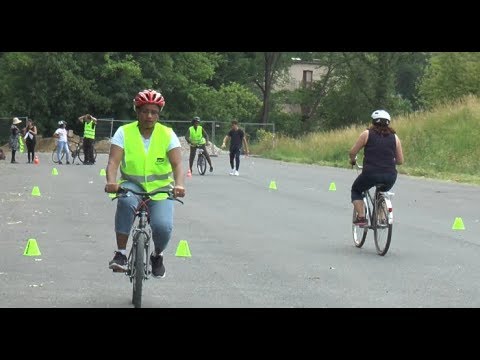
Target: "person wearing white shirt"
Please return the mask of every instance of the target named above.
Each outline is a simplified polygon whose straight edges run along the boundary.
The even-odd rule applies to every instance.
[[[66,129],[66,124],[63,120],[58,122],[59,127],[52,136],[58,139],[57,148],[57,157],[59,160],[58,164],[62,164],[61,160],[61,155],[62,151],[65,151],[66,155],[66,164],[70,164],[69,159],[69,152],[68,141],[67,137],[68,133]]]

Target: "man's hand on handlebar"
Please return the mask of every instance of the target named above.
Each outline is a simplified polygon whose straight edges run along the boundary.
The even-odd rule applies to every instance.
[[[110,193],[118,193],[120,187],[118,183],[107,183],[104,188],[105,192]]]
[[[185,195],[185,188],[182,186],[181,186],[178,185],[173,188],[173,195],[175,198],[180,197],[184,197]]]

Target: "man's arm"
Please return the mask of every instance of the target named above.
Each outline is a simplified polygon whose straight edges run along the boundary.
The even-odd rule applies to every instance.
[[[202,126],[202,128],[203,134],[206,139],[206,144],[210,143],[209,142],[209,138],[208,134]]]
[[[105,192],[114,193],[118,192],[119,185],[116,181],[119,166],[124,154],[124,150],[119,146],[112,144],[110,148],[108,163],[106,169],[106,180],[107,184],[105,186]]]
[[[174,193],[174,197],[185,197],[184,179],[184,175],[182,163],[181,147],[177,147],[172,149],[168,152],[168,156],[172,167],[175,184],[173,191]]]
[[[191,144],[190,139],[190,128],[188,128],[186,133],[185,135],[185,139],[188,144]]]
[[[226,135],[223,140],[222,146],[220,147],[224,148],[226,146],[226,142],[229,138],[229,135]]]
[[[242,140],[245,147],[246,154],[248,155],[249,153],[248,145],[247,143],[246,136],[244,135]]]

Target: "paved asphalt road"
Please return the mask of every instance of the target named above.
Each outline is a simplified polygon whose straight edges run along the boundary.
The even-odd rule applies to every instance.
[[[143,307],[161,308],[166,307],[319,307],[323,308],[394,307],[479,307],[480,259],[479,214],[477,208],[480,198],[479,187],[400,176],[394,188],[394,232],[390,250],[384,258],[376,254],[371,233],[362,249],[354,248],[351,236],[350,186],[357,174],[353,170],[293,164],[256,158],[242,158],[239,178],[229,176],[228,157],[224,156],[213,158],[215,171],[204,176],[195,175],[186,179],[187,191],[184,205],[176,204],[175,229],[165,256],[167,275],[164,279],[150,279],[144,284]],[[59,176],[51,176],[53,165],[50,154],[41,154],[39,165],[21,164],[0,163],[0,307],[75,307],[122,308],[131,306],[131,285],[124,275],[111,272],[107,266],[115,248],[113,225],[116,204],[103,191],[105,179],[99,172],[106,165],[107,155],[101,153],[95,166],[72,165],[57,166]],[[36,239],[42,254],[37,257],[22,256],[29,237]],[[187,240],[192,254],[191,258],[174,257],[179,240]],[[463,218],[466,230],[451,230],[455,217]],[[34,185],[40,187],[41,197],[31,196]],[[277,190],[269,190],[269,183],[276,180]],[[335,182],[337,191],[329,191],[330,182]]]

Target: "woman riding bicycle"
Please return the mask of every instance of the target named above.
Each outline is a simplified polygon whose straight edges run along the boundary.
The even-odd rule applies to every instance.
[[[129,124],[119,127],[112,139],[108,163],[106,170],[106,180],[105,191],[109,193],[117,193],[120,185],[133,190],[149,192],[159,189],[169,190],[173,188],[174,197],[184,197],[185,193],[180,141],[172,129],[159,123],[159,115],[165,104],[164,98],[160,93],[153,90],[145,90],[138,93],[134,99],[134,107],[138,120]],[[167,194],[153,195],[148,203],[153,240],[155,249],[150,257],[153,277],[165,277],[162,252],[169,242],[173,228],[173,201],[166,201]],[[115,218],[115,229],[118,250],[109,264],[109,268],[119,272],[127,270],[126,248],[129,234],[133,224],[135,211],[141,199],[136,195],[127,196],[118,198],[117,208]],[[120,184],[116,182],[117,173],[119,166],[121,175]]]
[[[205,156],[210,167],[210,172],[213,172],[213,168],[210,157],[206,149],[206,144],[208,144],[208,135],[201,125],[199,125],[201,119],[197,116],[195,116],[192,121],[192,126],[188,130],[185,137],[186,140],[190,145],[189,169],[191,174],[197,147],[203,149],[203,153]]]
[[[371,115],[372,121],[372,125],[366,130],[362,132],[356,142],[351,149],[349,153],[351,166],[356,164],[356,156],[360,150],[364,147],[364,159],[362,172],[353,183],[351,189],[351,199],[358,218],[352,222],[356,225],[362,227],[367,225],[362,193],[377,184],[385,184],[381,191],[387,191],[391,189],[395,183],[397,176],[396,164],[401,165],[404,161],[401,143],[393,128],[389,126],[391,119],[389,113],[384,110],[376,110]]]

